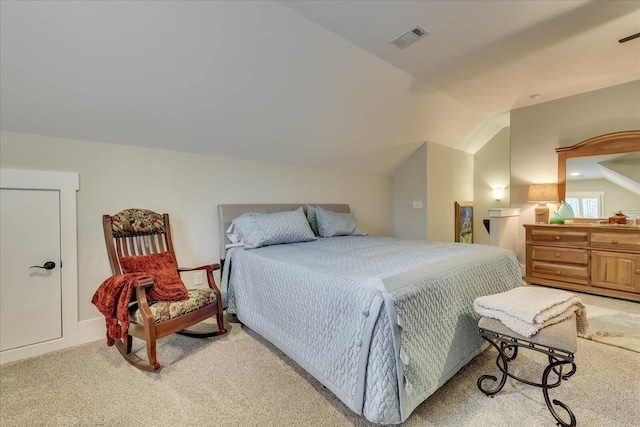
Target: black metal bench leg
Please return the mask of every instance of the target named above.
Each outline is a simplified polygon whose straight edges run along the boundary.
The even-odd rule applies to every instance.
[[[515,359],[517,356],[517,347],[513,347],[506,345],[502,342],[500,343],[500,347],[492,340],[485,338],[485,340],[495,347],[498,351],[498,355],[496,359],[496,364],[502,374],[499,384],[493,389],[485,389],[483,385],[484,380],[489,379],[497,383],[497,377],[492,375],[483,375],[478,379],[477,384],[478,388],[486,395],[491,397],[502,389],[506,382],[506,379],[508,375],[508,361]],[[511,356],[507,355],[504,350],[505,348],[510,349],[512,352]]]
[[[549,389],[559,386],[562,380],[567,378],[575,373],[576,369],[575,363],[564,360],[555,360],[546,367],[543,374],[541,386],[546,404],[550,412],[557,421],[557,426],[568,427],[576,427],[576,419],[570,408],[565,404],[560,401],[555,399],[551,401],[549,394]],[[569,423],[566,423],[558,414],[551,403],[564,409],[568,414],[570,418]],[[548,383],[549,376],[551,372],[555,372],[558,377],[558,381],[552,385]],[[562,375],[562,365],[571,363],[572,369],[568,374]],[[550,356],[550,362],[552,359]],[[559,367],[559,370],[555,369]]]
[[[576,427],[576,419],[570,408],[559,400],[551,400],[549,396],[549,389],[557,387],[576,372],[576,366],[573,360],[573,354],[565,351],[501,334],[480,328],[480,336],[498,350],[498,355],[496,359],[496,365],[503,375],[495,388],[485,388],[484,380],[492,380],[495,384],[499,379],[492,375],[481,375],[477,382],[478,389],[486,395],[492,397],[504,387],[508,376],[525,384],[542,388],[545,402],[550,412],[557,422],[558,427]],[[519,347],[521,347],[543,353],[548,356],[549,364],[544,370],[541,383],[536,383],[519,377],[508,371],[508,363],[516,359]],[[560,407],[568,414],[570,421],[566,422],[560,417],[555,407]],[[552,372],[557,376],[557,381],[550,384],[549,379]],[[563,365],[571,365],[571,370],[563,375]]]

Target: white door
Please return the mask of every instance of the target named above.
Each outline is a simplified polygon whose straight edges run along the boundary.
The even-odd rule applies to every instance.
[[[60,190],[14,189],[1,188],[0,196],[0,351],[8,350],[62,338],[62,299],[60,214]],[[48,269],[31,266],[43,266],[50,261],[56,266]]]

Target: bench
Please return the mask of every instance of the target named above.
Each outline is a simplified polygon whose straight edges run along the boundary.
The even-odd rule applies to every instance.
[[[544,328],[534,335],[527,338],[511,330],[498,320],[485,317],[481,317],[478,324],[480,336],[498,350],[498,356],[495,363],[503,375],[495,388],[485,388],[485,381],[490,380],[494,382],[498,382],[497,376],[483,375],[477,381],[478,388],[486,395],[492,397],[502,389],[508,377],[529,385],[542,388],[545,401],[549,410],[556,420],[558,426],[569,427],[574,427],[576,423],[575,416],[569,407],[558,400],[550,400],[548,390],[557,387],[576,372],[576,366],[574,362],[574,355],[577,349],[576,317],[575,314],[561,322]],[[544,370],[541,383],[537,383],[518,377],[509,371],[509,363],[516,359],[519,348],[540,352],[547,355],[549,363]],[[553,405],[563,408],[568,414],[570,418],[569,423],[565,422],[556,411]],[[566,373],[562,373],[563,365],[570,365],[571,369]]]

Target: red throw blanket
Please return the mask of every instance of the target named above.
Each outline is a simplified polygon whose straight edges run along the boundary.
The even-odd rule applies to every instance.
[[[188,298],[188,292],[185,286],[181,281],[163,285],[158,279],[157,275],[153,273],[130,273],[122,275],[113,275],[102,283],[95,293],[91,301],[105,317],[106,325],[107,345],[112,346],[117,338],[126,338],[129,325],[129,305],[135,281],[146,278],[154,278],[154,284],[151,288],[147,288],[147,296],[148,300],[176,301]]]

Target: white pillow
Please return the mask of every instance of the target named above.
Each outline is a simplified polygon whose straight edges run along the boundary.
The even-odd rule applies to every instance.
[[[244,245],[243,237],[241,232],[237,225],[232,222],[226,231],[226,235],[231,243],[226,244],[225,247],[227,249],[232,247]]]

